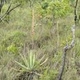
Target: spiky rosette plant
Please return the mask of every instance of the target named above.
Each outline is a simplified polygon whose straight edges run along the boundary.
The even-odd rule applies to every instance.
[[[31,51],[29,52],[29,55],[27,57],[25,55],[22,55],[20,54],[20,55],[22,62],[15,61],[21,67],[21,70],[20,71],[24,73],[25,72],[28,73],[28,77],[27,78],[29,78],[29,80],[32,78],[33,79],[33,75],[36,75],[39,76],[40,74],[38,72],[39,69],[40,69],[41,66],[44,65],[44,63],[46,63],[47,60],[49,59],[47,58],[44,60],[44,56],[43,57],[37,60],[37,58],[36,58],[36,54]],[[44,60],[44,61],[43,61]]]

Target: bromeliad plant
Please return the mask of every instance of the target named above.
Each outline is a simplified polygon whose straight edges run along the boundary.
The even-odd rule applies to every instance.
[[[45,57],[46,56],[41,57],[38,61],[36,58],[36,54],[31,51],[30,51],[29,55],[26,57],[25,55],[21,55],[20,53],[20,55],[22,62],[23,63],[16,61],[15,62],[21,67],[21,71],[24,72],[28,73],[30,75],[28,77],[32,76],[33,78],[33,74],[36,75],[38,75],[39,77],[40,73],[39,75],[38,71],[43,64],[44,66],[44,62],[45,64],[46,62],[48,59],[49,58],[44,59]],[[44,61],[43,62],[43,60],[44,60]]]

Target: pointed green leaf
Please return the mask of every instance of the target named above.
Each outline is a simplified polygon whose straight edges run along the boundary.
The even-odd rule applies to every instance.
[[[21,63],[20,63],[16,61],[15,62],[24,69],[27,70],[28,68]]]
[[[21,57],[24,63],[28,68],[29,66],[29,65],[28,61],[24,55],[24,57],[20,54]]]

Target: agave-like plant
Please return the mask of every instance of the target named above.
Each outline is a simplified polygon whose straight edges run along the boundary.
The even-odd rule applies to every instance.
[[[31,74],[37,74],[37,75],[41,75],[35,71],[38,69],[38,71],[40,66],[44,65],[44,63],[46,63],[47,60],[48,60],[48,58],[45,59],[45,60],[44,59],[46,57],[44,56],[37,60],[36,55],[35,53],[33,53],[31,50],[29,54],[27,57],[25,55],[22,55],[20,54],[20,56],[22,61],[22,63],[21,62],[15,61],[20,66],[23,72],[28,72],[29,74],[31,73]],[[44,61],[43,61],[44,60]]]
[[[22,62],[23,63],[16,61],[15,62],[23,69],[21,70],[27,71],[28,70],[32,70],[34,67],[35,62],[36,58],[35,60],[35,54],[32,53],[32,50],[29,54],[29,56],[27,58],[25,55],[21,55],[20,53],[20,55]]]

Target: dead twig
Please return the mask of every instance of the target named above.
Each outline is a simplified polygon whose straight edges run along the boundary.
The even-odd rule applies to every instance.
[[[15,8],[19,7],[21,4],[16,5],[15,7],[11,8],[11,4],[9,6],[6,12],[0,17],[0,22],[3,20],[4,20],[5,17],[10,14],[11,11],[13,11]],[[10,8],[11,8],[11,9]]]

